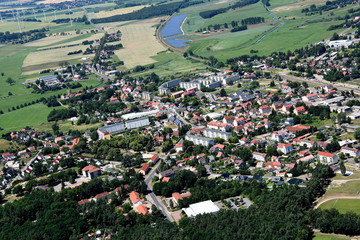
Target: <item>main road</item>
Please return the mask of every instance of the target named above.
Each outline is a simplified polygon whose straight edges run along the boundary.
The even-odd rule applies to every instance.
[[[332,85],[341,91],[354,91],[354,93],[360,95],[360,88],[359,86],[343,83],[332,82],[322,79],[321,76],[316,75],[316,78],[314,79],[307,79],[286,74],[289,72],[282,72],[278,74],[283,78],[283,79],[292,81],[303,82],[320,87],[323,87],[327,85]]]

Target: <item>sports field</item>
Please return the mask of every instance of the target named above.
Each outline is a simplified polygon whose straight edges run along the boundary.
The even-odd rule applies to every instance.
[[[360,180],[352,180],[354,181],[349,181],[345,183],[341,184],[331,184],[328,190],[327,191],[325,196],[359,196],[360,190]]]
[[[337,209],[340,213],[353,212],[357,214],[360,214],[360,199],[332,199],[334,200],[330,200],[324,203],[319,206],[320,209],[329,209],[333,208]]]
[[[122,33],[122,41],[124,48],[119,50],[116,50],[115,53],[120,60],[124,61],[126,68],[132,68],[138,65],[145,65],[157,62],[151,57],[156,55],[160,52],[165,50],[165,47],[159,43],[154,35],[155,31],[154,23],[144,21],[146,22],[141,22],[133,23],[124,26],[120,26],[119,29]]]
[[[352,240],[357,240],[357,238],[345,237],[336,236],[329,234],[315,234],[313,240],[345,240],[343,239],[347,240],[354,239]]]

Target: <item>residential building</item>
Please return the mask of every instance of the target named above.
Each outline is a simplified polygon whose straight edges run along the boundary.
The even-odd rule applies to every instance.
[[[318,161],[319,161],[324,164],[333,164],[337,162],[338,160],[338,156],[335,154],[330,153],[326,152],[319,151],[317,155],[317,157]]]
[[[280,143],[282,144],[278,144],[277,149],[283,153],[283,154],[287,154],[293,151],[293,147],[292,144],[288,143],[290,144],[288,144]]]
[[[211,129],[206,129],[203,131],[203,135],[206,137],[211,138],[221,138],[227,141],[230,136],[231,138],[232,134],[229,132],[224,132],[219,130]]]
[[[340,152],[344,153],[345,155],[348,154],[352,157],[359,157],[360,155],[360,150],[355,148],[346,147],[342,147],[340,150]]]
[[[99,176],[101,176],[101,169],[92,165],[89,165],[87,166],[82,169],[82,173],[84,177],[86,177],[90,179],[93,179]]]
[[[214,145],[214,140],[209,138],[196,136],[197,135],[191,135],[189,134],[185,136],[185,139],[189,141],[191,141],[195,144],[198,145],[207,146]]]
[[[255,160],[261,161],[265,161],[267,157],[267,154],[258,152],[253,152],[252,155]]]

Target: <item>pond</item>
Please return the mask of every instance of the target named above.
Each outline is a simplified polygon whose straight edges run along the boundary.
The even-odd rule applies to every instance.
[[[181,39],[181,37],[185,37],[181,27],[187,16],[187,15],[183,14],[185,15],[178,15],[173,17],[169,20],[161,31],[161,35],[167,43],[176,48],[179,48],[187,46],[186,43],[190,41],[189,40]]]

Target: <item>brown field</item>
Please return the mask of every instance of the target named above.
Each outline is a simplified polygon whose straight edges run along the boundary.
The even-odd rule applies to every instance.
[[[302,8],[309,6],[313,4],[320,5],[318,4],[322,4],[326,2],[326,0],[300,0],[295,3],[284,6],[277,7],[271,10],[274,12],[281,12],[290,11]]]
[[[77,36],[74,31],[70,32],[67,32],[68,35],[60,36],[62,35],[51,35],[45,38],[41,39],[31,42],[24,44],[25,46],[32,47],[41,47],[50,45],[67,40],[68,40]]]
[[[86,40],[90,41],[95,40],[99,40],[105,35],[102,33],[97,33],[85,39],[73,41],[60,44],[49,47],[41,48],[39,49],[43,50],[56,47],[65,47],[71,45],[78,44],[82,44],[82,42]],[[72,37],[80,36],[81,35],[72,35]],[[49,45],[51,44],[46,44]]]
[[[119,29],[122,33],[122,42],[125,48],[115,51],[115,53],[119,58],[119,59],[124,61],[126,68],[132,68],[138,65],[143,65],[150,64],[156,62],[156,61],[150,57],[157,55],[157,53],[165,50],[165,47],[163,46],[156,40],[155,33],[154,23],[144,23],[139,22],[119,27]]]
[[[118,9],[107,11],[100,11],[99,13],[95,13],[90,16],[93,18],[101,18],[110,17],[112,16],[125,14],[133,12],[148,6],[150,5],[139,5],[141,6],[136,6],[125,8]]]
[[[84,50],[89,46],[83,45],[79,45],[79,46],[59,48],[40,51],[36,51],[29,54],[25,59],[22,66],[23,70],[23,75],[33,74],[45,69],[62,66],[65,61],[79,60],[83,57],[88,57],[92,58],[94,55],[85,55],[81,54],[67,55],[67,53],[79,50]]]
[[[52,4],[66,2],[76,1],[74,0],[45,0],[41,1],[35,3],[37,4]]]

